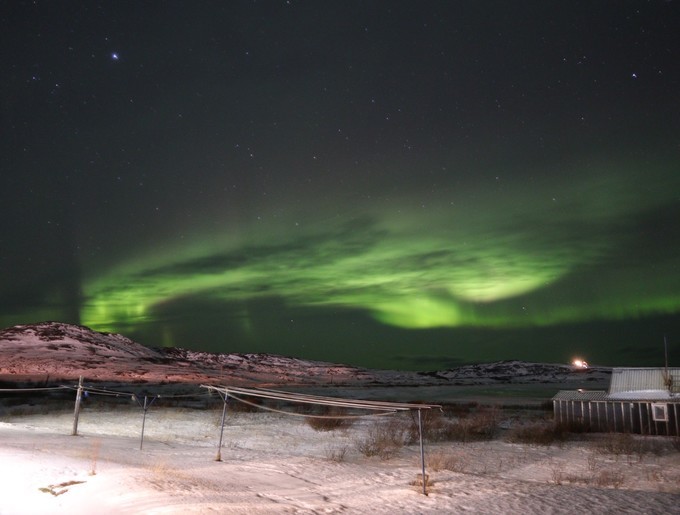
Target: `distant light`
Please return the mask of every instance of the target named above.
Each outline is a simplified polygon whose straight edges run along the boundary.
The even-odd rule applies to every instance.
[[[116,61],[119,60],[119,54],[115,52],[114,52],[112,53],[111,54],[111,59]]]
[[[577,368],[584,369],[590,368],[589,367],[588,363],[584,360],[580,359],[574,359],[572,363],[573,366]]]

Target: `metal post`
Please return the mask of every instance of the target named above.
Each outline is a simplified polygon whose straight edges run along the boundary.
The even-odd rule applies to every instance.
[[[144,397],[144,401],[142,404],[135,394],[133,394],[132,398],[143,410],[143,420],[141,433],[140,446],[140,450],[144,449],[143,448],[143,444],[145,427],[145,422],[147,411],[159,396],[153,396],[149,402],[147,394]]]
[[[421,409],[418,409],[418,418],[419,436],[420,444],[421,466],[422,489],[424,495],[427,495],[427,489],[426,491],[427,481],[425,471],[424,444],[423,443],[422,418]]]
[[[223,408],[220,427],[220,433],[217,454],[215,461],[222,461],[221,455],[221,451],[223,438],[223,433],[225,422],[227,408],[227,404],[228,396],[226,390],[223,397]]]
[[[74,416],[73,427],[71,435],[76,436],[78,433],[78,425],[79,415],[83,389],[83,376],[80,376],[78,386],[75,404],[74,412]]]
[[[142,450],[143,446],[144,435],[145,425],[145,420],[148,408],[147,405],[147,397],[145,394],[144,398],[144,402],[142,407],[143,411],[143,421],[141,433],[140,446],[140,451]]]

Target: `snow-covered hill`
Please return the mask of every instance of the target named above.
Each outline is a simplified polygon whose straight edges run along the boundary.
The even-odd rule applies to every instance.
[[[612,369],[604,367],[594,367],[587,369],[577,369],[571,365],[565,364],[556,364],[536,363],[514,360],[505,361],[483,364],[466,365],[454,369],[431,373],[432,376],[446,380],[455,384],[473,384],[518,383],[522,384],[531,383],[568,383],[573,380],[584,381],[599,381],[604,380],[608,382]]]
[[[85,327],[55,322],[14,326],[0,331],[0,378],[6,380],[30,379],[39,380],[75,379],[81,375],[89,380],[162,383],[181,383],[297,385],[400,386],[425,386],[519,384],[583,384],[591,381],[599,385],[608,383],[610,369],[598,368],[576,371],[570,365],[530,363],[519,361],[510,361],[464,366],[446,371],[424,372],[373,370],[338,364],[292,358],[268,354],[219,354],[178,349],[150,349],[121,335],[95,332]]]
[[[0,331],[0,377],[6,380],[35,378],[39,380],[54,379],[74,379],[81,375],[90,380],[202,383],[319,384],[338,382],[345,384],[367,383],[378,380],[374,372],[337,364],[311,361],[266,354],[219,354],[181,349],[154,349],[146,347],[118,334],[100,333],[85,327],[55,322],[14,326]]]
[[[149,358],[158,357],[158,352],[136,343],[128,338],[118,334],[100,333],[85,327],[55,322],[44,322],[39,324],[27,325],[18,325],[0,331],[0,342],[10,347],[11,342],[16,342],[16,351],[26,354],[32,353],[49,354],[66,352],[72,355],[85,349],[88,353],[104,358]]]

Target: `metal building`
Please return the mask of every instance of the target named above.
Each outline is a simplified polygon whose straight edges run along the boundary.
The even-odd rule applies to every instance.
[[[555,422],[567,425],[578,424],[589,430],[599,432],[625,432],[650,435],[680,436],[680,368],[613,368],[609,392],[599,391],[560,391],[553,399]]]

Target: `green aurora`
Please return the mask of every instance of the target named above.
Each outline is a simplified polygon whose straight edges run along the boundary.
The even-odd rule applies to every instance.
[[[203,303],[231,306],[225,318],[233,321],[241,337],[248,338],[254,324],[244,306],[256,299],[277,298],[287,309],[318,308],[364,312],[381,324],[412,330],[471,327],[498,329],[536,327],[600,320],[620,320],[680,312],[680,291],[675,257],[658,248],[649,248],[644,262],[622,255],[627,247],[643,244],[636,221],[674,204],[677,188],[664,165],[643,169],[631,165],[617,168],[616,178],[606,171],[573,170],[564,184],[534,180],[527,189],[498,186],[490,190],[463,191],[447,188],[425,207],[399,199],[386,199],[359,206],[343,213],[329,209],[328,216],[299,222],[280,220],[268,228],[263,220],[243,229],[237,239],[230,233],[216,234],[190,245],[169,246],[164,253],[126,262],[87,282],[81,318],[83,324],[102,331],[134,332],[141,327],[163,326],[165,307],[201,298]],[[166,344],[175,343],[165,330]]]

